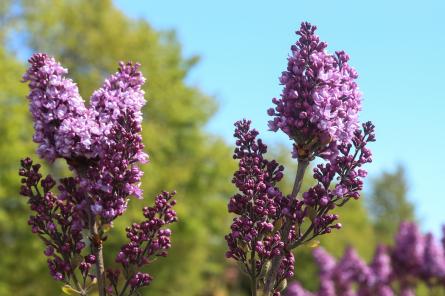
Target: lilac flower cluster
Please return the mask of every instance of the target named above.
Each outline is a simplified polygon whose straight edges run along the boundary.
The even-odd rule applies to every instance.
[[[149,274],[140,272],[133,272],[144,265],[151,263],[155,257],[163,257],[167,256],[167,251],[171,246],[171,230],[163,227],[177,221],[176,213],[172,208],[177,202],[172,199],[176,192],[163,192],[157,196],[153,207],[144,207],[143,214],[147,220],[140,223],[135,223],[126,229],[128,238],[130,242],[123,246],[116,257],[116,262],[121,264],[126,283],[125,283],[122,291],[118,294],[118,287],[120,270],[108,270],[107,274],[110,284],[107,290],[108,295],[118,296],[123,294],[129,286],[129,295],[136,291],[140,287],[146,286],[153,280]]]
[[[29,157],[21,161],[21,167],[18,174],[22,177],[22,185],[20,190],[20,194],[28,198],[28,202],[33,213],[29,218],[28,223],[31,227],[33,233],[37,234],[44,242],[46,246],[44,253],[48,258],[48,264],[52,277],[59,281],[68,282],[74,274],[74,271],[78,266],[72,264],[73,259],[78,259],[85,245],[81,231],[82,231],[83,225],[74,209],[76,205],[68,192],[69,182],[65,181],[58,189],[67,197],[62,199],[57,196],[51,191],[56,184],[53,178],[49,175],[42,179],[42,175],[39,171],[41,166],[38,164],[34,164]]]
[[[366,146],[370,142],[375,141],[374,126],[371,122],[366,122],[359,128],[358,117],[361,101],[361,97],[356,83],[357,73],[348,64],[349,56],[343,52],[337,52],[335,56],[325,53],[326,44],[315,35],[316,27],[304,22],[297,33],[301,37],[292,48],[292,55],[289,59],[287,71],[283,72],[280,80],[284,87],[281,99],[273,99],[276,108],[267,110],[274,119],[268,123],[272,131],[281,130],[288,135],[293,142],[293,157],[298,158],[298,167],[292,192],[286,196],[276,186],[283,176],[283,168],[274,161],[269,161],[264,158],[267,149],[260,139],[256,139],[258,132],[250,129],[250,121],[237,121],[234,135],[237,139],[234,158],[239,160],[239,170],[235,173],[233,182],[241,192],[230,198],[228,210],[237,215],[233,221],[230,234],[226,236],[229,249],[226,256],[240,262],[251,278],[252,295],[256,295],[256,289],[262,289],[265,296],[278,295],[294,272],[294,261],[291,250],[319,236],[342,227],[337,221],[339,217],[331,212],[335,207],[345,205],[351,198],[355,199],[359,198],[366,172],[362,167],[372,161],[371,152]],[[305,192],[298,196],[306,169],[317,155],[326,161],[315,167],[313,176],[317,184]]]
[[[399,231],[395,239],[395,245],[392,258],[394,269],[404,286],[408,288],[415,283],[415,278],[425,282],[429,285],[433,285],[440,281],[445,283],[445,261],[444,248],[436,243],[432,234],[422,235],[415,223],[404,222],[400,226]]]
[[[284,196],[276,185],[283,177],[283,168],[275,161],[268,161],[264,157],[268,147],[257,137],[258,131],[250,129],[250,121],[243,120],[235,123],[236,128],[234,136],[237,138],[234,159],[239,159],[239,169],[235,173],[232,181],[239,190],[230,200],[228,206],[229,212],[237,214],[231,226],[231,233],[226,236],[229,249],[226,256],[240,262],[251,277],[260,282],[264,276],[264,270],[268,268],[269,262],[273,257],[285,255],[277,272],[274,288],[274,293],[278,295],[280,286],[283,281],[293,276],[294,270],[294,260],[289,250],[317,236],[330,232],[332,228],[340,228],[341,224],[333,222],[339,217],[328,212],[337,206],[342,206],[351,198],[358,198],[362,185],[362,179],[367,173],[361,169],[362,165],[371,161],[371,153],[366,147],[367,142],[374,141],[373,126],[369,122],[363,125],[364,132],[356,131],[352,143],[339,145],[340,154],[332,162],[317,166],[314,170],[314,177],[319,183],[303,194],[303,200],[297,200],[289,196]],[[306,218],[311,220],[311,225],[303,234],[301,225]],[[286,222],[292,225],[289,229],[283,229]],[[336,181],[336,186],[331,189],[332,181]]]
[[[235,173],[232,181],[239,190],[230,200],[228,206],[229,212],[237,214],[231,226],[231,233],[226,236],[229,249],[225,256],[239,261],[245,270],[251,277],[260,279],[264,274],[263,270],[267,269],[269,260],[273,257],[286,253],[287,262],[283,262],[282,266],[283,278],[293,277],[293,254],[284,250],[284,243],[275,228],[281,223],[281,204],[283,197],[276,184],[282,179],[284,168],[275,161],[269,161],[263,157],[267,151],[267,147],[261,139],[257,139],[258,132],[250,127],[251,121],[243,120],[235,123],[236,128],[234,135],[237,139],[234,159],[239,159],[239,169]],[[258,289],[256,285],[251,289]]]
[[[361,107],[361,96],[356,81],[358,74],[348,63],[349,57],[345,52],[339,51],[332,55],[326,52],[327,43],[321,41],[315,33],[317,27],[307,23],[302,23],[300,30],[295,33],[301,37],[291,48],[292,53],[288,59],[287,70],[282,73],[280,81],[284,87],[280,99],[274,98],[273,103],[277,106],[268,110],[268,114],[274,117],[269,123],[270,129],[274,131],[281,130],[289,136],[295,142],[294,155],[297,159],[303,157],[308,158],[329,153],[330,148],[334,148],[341,143],[348,143],[358,127],[358,113]]]
[[[393,247],[378,245],[372,262],[368,265],[360,258],[352,248],[348,248],[338,263],[325,251],[321,248],[314,250],[313,254],[316,262],[320,269],[320,284],[319,291],[315,293],[308,292],[298,283],[292,283],[286,291],[286,296],[305,296],[309,295],[330,296],[342,295],[347,296],[368,296],[379,295],[383,296],[406,295],[415,295],[416,286],[421,282],[431,289],[445,288],[445,249],[437,243],[431,233],[422,236],[416,224],[404,221],[401,225]]]
[[[143,151],[142,139],[140,135],[142,118],[141,109],[145,103],[144,93],[140,86],[146,81],[138,69],[140,65],[120,63],[118,72],[107,79],[102,87],[93,94],[90,107],[86,108],[75,84],[65,76],[67,72],[55,59],[45,54],[34,54],[29,61],[31,65],[24,77],[24,81],[29,81],[30,92],[29,96],[31,112],[33,116],[35,129],[34,141],[39,144],[38,153],[42,158],[51,161],[63,157],[81,179],[80,186],[90,196],[81,203],[103,218],[104,222],[108,223],[124,212],[129,194],[140,197],[142,193],[138,185],[142,174],[136,164],[147,162],[147,156]]]
[[[118,72],[106,79],[102,87],[92,94],[90,107],[86,107],[73,81],[65,77],[68,72],[55,59],[45,54],[35,54],[29,60],[30,66],[22,80],[29,82],[30,92],[28,97],[35,128],[34,140],[39,146],[37,152],[42,158],[50,162],[60,158],[66,161],[75,176],[59,180],[58,194],[50,191],[57,183],[49,176],[41,181],[40,165],[33,165],[30,159],[23,160],[20,172],[23,184],[21,194],[28,197],[31,208],[35,213],[29,220],[32,229],[47,245],[45,253],[49,258],[48,263],[53,277],[66,283],[70,289],[81,295],[87,295],[97,278],[100,296],[107,294],[105,271],[102,252],[106,228],[111,226],[114,219],[123,214],[127,206],[129,196],[142,197],[140,182],[143,174],[137,164],[147,162],[148,157],[144,150],[141,134],[142,115],[141,108],[145,105],[144,92],[141,88],[146,79],[139,70],[140,64],[120,63]],[[165,192],[158,197],[154,208],[144,208],[144,215],[148,220],[128,228],[128,236],[132,243],[123,247],[117,261],[122,264],[129,295],[152,280],[150,276],[135,270],[148,262],[148,258],[154,256],[165,256],[170,244],[170,230],[160,228],[176,220],[176,214],[171,208],[175,202],[169,199],[174,195]],[[118,286],[119,271],[112,270],[107,273],[111,288],[116,290]],[[134,262],[131,252],[136,252],[146,242],[146,247],[137,257],[139,261]],[[89,251],[82,257],[81,253],[88,243]],[[129,265],[136,267],[129,272]],[[125,289],[118,295],[125,295]],[[76,275],[82,276],[80,281]]]
[[[319,164],[314,170],[313,177],[318,183],[303,194],[303,203],[315,214],[313,218],[313,228],[314,234],[322,234],[329,233],[334,228],[339,229],[342,225],[334,222],[338,219],[338,215],[329,214],[329,210],[332,210],[336,206],[342,206],[351,198],[358,199],[363,186],[362,178],[366,177],[367,173],[362,167],[364,164],[372,162],[372,156],[371,151],[365,146],[370,142],[375,142],[374,127],[370,121],[363,124],[363,133],[360,129],[355,131],[352,139],[352,143],[342,144],[338,145],[339,155],[331,161],[324,164]],[[295,221],[300,223],[302,221]]]

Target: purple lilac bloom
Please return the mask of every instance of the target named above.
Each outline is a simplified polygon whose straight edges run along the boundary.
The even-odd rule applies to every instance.
[[[333,229],[341,228],[341,224],[334,222],[338,219],[337,215],[328,212],[336,206],[342,206],[351,198],[358,199],[363,185],[362,179],[367,175],[366,171],[361,167],[365,164],[372,162],[372,156],[371,151],[365,146],[370,142],[375,141],[374,126],[369,122],[363,123],[363,132],[359,130],[355,132],[351,143],[338,145],[339,155],[329,162],[325,164],[319,164],[314,170],[314,178],[319,183],[303,194],[303,200],[305,205],[319,211],[321,214],[314,218],[314,232],[321,234],[329,233]],[[335,187],[332,186],[335,181]]]
[[[122,270],[107,270],[106,276],[110,284],[105,288],[103,269],[102,245],[106,238],[104,231],[114,220],[126,210],[129,195],[142,198],[140,184],[142,173],[138,164],[147,162],[148,157],[144,150],[141,134],[142,126],[142,108],[145,104],[144,93],[142,89],[145,79],[139,69],[139,64],[121,62],[117,72],[106,80],[102,87],[93,94],[90,106],[86,107],[73,80],[66,78],[67,71],[53,58],[45,54],[35,54],[29,59],[30,67],[23,77],[24,81],[29,83],[30,92],[28,96],[35,129],[34,141],[39,145],[37,152],[42,158],[51,162],[58,158],[65,159],[75,176],[59,179],[57,194],[50,191],[57,183],[48,175],[44,180],[39,172],[40,165],[34,163],[28,158],[22,161],[19,173],[22,179],[21,195],[27,196],[33,213],[28,223],[46,244],[45,255],[49,257],[48,264],[52,276],[68,285],[72,283],[85,294],[87,281],[97,277],[100,294],[123,295],[127,287],[130,294],[151,282],[151,276],[136,270],[156,257],[166,256],[171,245],[170,241],[171,231],[163,227],[177,220],[173,208],[175,202],[172,198],[174,193],[164,192],[157,197],[155,206],[142,209],[146,220],[127,229],[127,236],[131,241],[123,247],[115,259],[123,266],[125,283],[122,293],[117,293],[118,281]],[[88,239],[83,232],[87,232],[92,254],[81,255]],[[84,281],[82,288],[75,275],[77,268]],[[91,273],[92,265],[96,265],[96,271]]]
[[[40,168],[40,164],[34,164],[30,157],[21,161],[21,167],[18,174],[22,176],[20,194],[28,198],[28,202],[33,213],[29,218],[28,223],[31,227],[33,233],[39,235],[45,243],[46,247],[44,253],[49,258],[47,260],[50,272],[54,279],[61,281],[68,282],[75,272],[76,266],[73,266],[69,258],[78,257],[85,246],[82,234],[83,223],[79,218],[76,208],[75,200],[71,194],[75,189],[65,181],[63,186],[59,186],[60,195],[58,196],[51,192],[56,183],[50,175],[43,179],[39,172]],[[88,266],[84,266],[84,271],[88,271]],[[40,186],[42,190],[38,190]]]
[[[316,295],[323,296],[351,295],[364,296],[375,296],[414,295],[418,285],[422,283],[433,290],[445,287],[444,274],[445,259],[443,251],[431,233],[423,236],[415,224],[411,222],[403,222],[396,237],[396,245],[392,247],[381,245],[376,248],[374,257],[370,264],[366,265],[351,248],[347,249],[344,256],[338,263],[325,251],[320,248],[314,250],[313,255],[316,262],[319,267],[320,285]],[[291,284],[299,295],[305,291],[299,284]]]
[[[370,269],[365,262],[361,259],[353,248],[349,247],[346,250],[344,255],[341,259],[337,264],[335,268],[333,277],[337,287],[340,291],[344,291],[351,295],[354,295],[352,285],[354,283],[361,285],[368,284],[371,279],[372,273]]]
[[[314,294],[306,290],[297,282],[294,282],[290,284],[286,290],[285,295],[286,296],[313,296]]]
[[[372,161],[371,151],[366,147],[369,142],[375,141],[374,126],[371,122],[366,122],[359,128],[358,116],[361,106],[361,98],[356,81],[358,76],[355,70],[348,65],[349,56],[343,52],[336,52],[335,56],[326,52],[326,43],[320,41],[315,34],[316,27],[304,22],[297,34],[301,37],[291,49],[293,54],[289,57],[287,70],[283,72],[280,81],[284,86],[280,99],[273,99],[275,107],[268,110],[268,114],[274,118],[269,123],[270,129],[274,131],[280,130],[287,134],[294,144],[293,157],[298,159],[298,168],[291,195],[284,195],[276,187],[276,183],[282,178],[282,169],[278,170],[280,177],[272,180],[278,165],[274,164],[271,171],[268,167],[270,163],[262,157],[267,148],[260,140],[256,140],[257,132],[250,130],[250,121],[236,122],[235,138],[238,138],[234,158],[241,161],[233,181],[240,192],[231,198],[228,211],[237,215],[232,223],[231,232],[226,238],[229,248],[226,256],[239,261],[252,279],[252,289],[256,289],[254,281],[263,282],[263,294],[268,295],[278,295],[286,279],[294,274],[289,264],[295,260],[289,256],[289,251],[319,236],[341,228],[341,224],[337,222],[338,216],[332,213],[333,208],[346,204],[351,198],[358,199],[363,185],[363,178],[368,174],[361,166]],[[305,172],[311,161],[318,156],[327,161],[314,168],[314,176],[317,184],[299,197],[302,182]],[[331,283],[324,286],[326,293],[335,294],[333,280],[329,279]],[[264,279],[259,276],[270,260],[271,266],[266,272]]]
[[[142,194],[139,184],[142,174],[137,164],[146,162],[148,158],[143,149],[142,139],[140,134],[142,118],[141,109],[145,103],[144,93],[141,87],[146,80],[139,70],[140,64],[120,63],[118,72],[107,79],[102,87],[93,94],[90,107],[86,108],[75,84],[65,76],[67,72],[55,59],[45,54],[35,54],[30,59],[30,67],[24,76],[24,81],[29,81],[30,93],[29,97],[31,110],[35,124],[35,140],[39,145],[38,152],[41,157],[50,161],[63,157],[80,178],[79,186],[87,198],[79,203],[95,215],[101,216],[104,222],[108,223],[124,212],[127,206],[127,198],[131,195],[141,198]]]
[[[377,247],[373,260],[370,265],[370,267],[372,274],[368,281],[359,286],[358,296],[369,296],[376,295],[389,296],[393,296],[394,294],[390,285],[391,283],[392,270],[391,263],[391,259],[389,255],[385,246],[381,245]]]
[[[89,116],[89,112],[85,106],[83,100],[80,96],[76,85],[72,80],[65,77],[68,71],[59,64],[54,58],[44,54],[35,54],[28,60],[31,65],[23,77],[23,81],[28,81],[30,90],[28,98],[30,102],[30,109],[34,122],[35,133],[33,138],[35,142],[39,144],[37,152],[39,156],[49,161],[53,161],[56,157],[72,158],[86,154],[90,154],[93,146],[94,140],[100,133],[96,123],[90,120]]]
[[[275,161],[265,160],[264,155],[267,151],[267,146],[263,144],[262,140],[257,138],[258,132],[250,127],[250,121],[244,120],[235,123],[236,128],[234,136],[237,138],[234,159],[239,159],[239,169],[235,173],[232,181],[240,191],[229,200],[228,211],[237,215],[231,226],[231,232],[225,237],[230,250],[225,255],[249,266],[250,272],[259,275],[264,265],[273,257],[284,253],[284,246],[279,233],[275,228],[283,221],[279,221],[281,212],[280,203],[283,197],[276,184],[283,176],[282,172],[284,168]],[[283,262],[279,277],[283,279],[293,276],[293,257],[291,253],[287,253],[287,257]],[[256,254],[257,258],[253,263],[249,255]]]
[[[129,242],[123,246],[117,255],[115,261],[123,266],[123,270],[127,271],[124,275],[125,279],[130,285],[130,294],[139,288],[147,285],[151,282],[152,278],[149,274],[138,272],[130,272],[151,262],[157,257],[166,257],[168,250],[171,246],[171,230],[164,227],[177,221],[176,212],[172,209],[176,202],[173,198],[176,192],[163,192],[156,197],[154,207],[144,207],[143,214],[146,219],[140,223],[134,223],[126,229]],[[117,287],[120,272],[109,270],[107,274],[112,290]]]
[[[118,72],[106,79],[102,87],[94,92],[91,98],[91,107],[94,111],[94,118],[101,124],[101,129],[107,138],[112,127],[119,119],[127,117],[130,113],[134,122],[139,125],[142,123],[142,115],[141,108],[145,105],[144,92],[141,88],[145,81],[145,79],[139,70],[140,64],[135,64],[129,63],[125,64],[120,62]],[[113,137],[108,139],[112,141]]]
[[[392,254],[393,265],[396,273],[400,275],[413,275],[418,276],[422,268],[423,257],[425,250],[425,241],[416,224],[411,222],[402,222],[395,239],[395,245]]]
[[[335,284],[333,280],[333,276],[336,264],[337,264],[335,259],[321,247],[315,249],[312,254],[319,268],[320,286],[318,295],[322,296],[335,296],[336,294],[335,288]]]
[[[317,27],[305,22],[296,33],[300,38],[291,48],[292,53],[289,57],[287,69],[281,74],[280,81],[284,86],[280,99],[274,98],[273,103],[277,106],[268,110],[268,115],[275,117],[269,123],[270,129],[274,131],[281,130],[289,136],[295,142],[294,157],[304,158],[316,156],[327,149],[331,142],[331,148],[341,143],[345,144],[349,142],[358,126],[358,113],[361,107],[361,96],[356,81],[358,74],[348,63],[349,57],[345,52],[339,51],[332,55],[326,51],[327,44],[319,39],[315,32]]]
[[[421,273],[422,278],[427,282],[434,282],[434,280],[441,280],[445,279],[445,259],[444,252],[441,246],[437,244],[433,237],[432,233],[428,233],[425,237],[425,247],[423,257]]]
[[[110,140],[108,144],[103,144],[101,156],[98,161],[86,167],[81,180],[82,189],[90,194],[90,199],[89,203],[92,211],[96,214],[101,216],[104,222],[110,222],[123,213],[127,209],[128,196],[132,195],[138,198],[142,198],[142,191],[140,188],[140,183],[143,173],[136,164],[140,161],[145,159],[144,146],[140,135],[141,127],[131,116],[132,112],[128,112],[126,117],[122,116],[118,119],[109,132],[108,136]]]
[[[386,284],[390,282],[392,273],[391,260],[386,247],[382,245],[379,245],[376,250],[373,260],[370,266],[374,275],[375,281],[379,283]]]

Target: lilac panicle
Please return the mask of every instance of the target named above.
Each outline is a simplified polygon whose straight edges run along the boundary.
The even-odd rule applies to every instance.
[[[344,255],[341,259],[337,264],[335,268],[334,274],[334,278],[338,286],[346,291],[351,289],[350,283],[355,282],[361,284],[366,283],[370,280],[371,274],[371,270],[366,264],[358,255],[354,249],[349,246],[346,250]]]
[[[375,281],[381,284],[387,284],[390,282],[392,273],[391,259],[386,247],[382,245],[377,247],[371,266]]]
[[[432,233],[428,233],[425,237],[425,247],[423,257],[421,273],[422,278],[427,282],[433,282],[436,280],[440,281],[445,279],[445,259],[444,252],[441,246],[437,244],[433,237]]]
[[[319,268],[320,286],[316,294],[320,296],[352,295],[361,296],[375,296],[414,295],[418,285],[422,283],[433,291],[445,288],[445,259],[444,252],[431,233],[423,236],[416,225],[411,222],[403,222],[395,238],[395,247],[381,245],[376,248],[374,257],[369,265],[359,258],[352,248],[347,249],[341,260],[337,264],[330,255],[320,248],[314,250],[313,255]],[[291,284],[290,287],[294,287],[298,296],[305,291],[300,285]]]
[[[144,146],[140,135],[141,127],[132,117],[132,113],[130,110],[126,116],[121,116],[112,127],[108,134],[109,140],[109,144],[103,144],[101,151],[101,157],[92,165],[88,166],[84,173],[81,184],[84,191],[90,192],[90,206],[92,211],[96,214],[101,216],[104,222],[109,223],[118,216],[123,214],[127,207],[128,196],[132,195],[138,198],[142,198],[142,191],[140,188],[140,183],[143,173],[137,165],[138,162],[146,160],[146,155],[143,151]]]
[[[76,288],[80,285],[75,276],[78,269],[83,279],[85,293],[87,280],[95,277],[97,273],[92,272],[92,266],[97,263],[101,264],[96,256],[106,238],[104,231],[116,217],[123,214],[127,206],[129,196],[142,197],[140,186],[142,174],[139,164],[147,162],[148,156],[144,151],[141,134],[142,126],[142,108],[145,104],[144,93],[142,89],[145,79],[139,69],[139,64],[121,62],[117,72],[106,79],[102,87],[92,94],[90,107],[85,105],[74,82],[66,77],[67,71],[53,57],[38,53],[29,58],[30,66],[22,79],[29,84],[30,92],[28,96],[35,129],[34,141],[39,145],[37,152],[40,157],[51,162],[57,159],[65,159],[75,176],[59,180],[56,194],[50,190],[57,184],[49,175],[44,180],[39,172],[40,165],[34,163],[28,158],[22,161],[19,173],[22,178],[21,194],[27,197],[33,214],[28,221],[33,230],[46,244],[45,255],[49,257],[48,264],[53,277],[68,284],[74,283]],[[176,221],[176,213],[172,208],[175,202],[172,198],[174,193],[164,192],[157,197],[155,206],[144,208],[145,221],[134,224],[126,230],[130,242],[123,247],[115,260],[123,266],[123,276],[130,294],[151,282],[151,276],[136,270],[158,256],[166,256],[171,245],[170,240],[171,231],[163,226]],[[109,282],[106,292],[110,295],[118,295],[117,288],[121,271],[109,269],[106,276]],[[89,239],[92,254],[82,254]],[[89,232],[89,237],[84,236],[82,232]]]
[[[319,267],[320,273],[323,277],[325,275],[327,276],[332,274],[336,265],[336,261],[334,257],[333,257],[321,247],[314,249],[313,253],[312,253],[314,258],[316,262]]]
[[[382,245],[377,247],[373,260],[370,265],[371,275],[367,282],[362,282],[359,288],[358,292],[358,296],[369,296],[376,295],[389,296],[393,296],[394,293],[391,287],[392,275],[391,257],[389,255],[386,247]]]
[[[416,224],[411,222],[402,222],[395,239],[395,246],[392,255],[394,264],[394,268],[397,273],[403,275],[403,274],[410,275],[418,275],[421,269],[425,247],[425,241]]]
[[[143,150],[141,131],[142,116],[141,109],[145,103],[144,93],[141,87],[145,81],[138,64],[126,63],[119,63],[118,72],[107,79],[102,87],[93,94],[90,107],[86,108],[75,84],[65,76],[67,72],[55,59],[45,54],[34,54],[29,61],[31,65],[24,77],[24,81],[29,81],[30,93],[29,97],[31,110],[35,124],[35,140],[39,145],[38,154],[49,161],[63,157],[80,178],[79,186],[86,194],[88,198],[81,202],[81,206],[87,207],[95,215],[100,215],[105,223],[109,223],[124,212],[127,206],[127,198],[131,195],[141,198],[142,192],[139,185],[143,173],[136,164],[147,162],[148,156]]]
[[[91,121],[88,116],[88,111],[84,104],[83,100],[80,96],[76,85],[72,80],[65,77],[68,71],[59,64],[54,58],[44,54],[35,54],[28,60],[31,65],[23,77],[23,81],[28,81],[30,90],[28,98],[30,102],[30,109],[34,122],[35,133],[33,138],[35,142],[39,144],[37,152],[39,156],[51,162],[58,157],[71,158],[85,154],[89,154],[94,142],[94,138],[100,134],[96,123]]]
[[[237,140],[234,158],[240,160],[239,169],[235,174],[233,182],[240,191],[229,200],[229,211],[237,215],[232,223],[231,232],[226,238],[229,248],[226,256],[239,261],[252,279],[252,287],[255,281],[264,283],[263,292],[267,295],[280,293],[283,283],[294,274],[289,264],[295,260],[287,254],[293,249],[335,229],[341,228],[338,218],[332,211],[335,207],[344,205],[351,199],[358,199],[363,186],[363,178],[368,174],[362,167],[372,161],[372,154],[366,144],[375,141],[374,126],[370,121],[359,126],[358,115],[361,108],[361,96],[356,81],[359,75],[348,63],[349,57],[343,50],[330,55],[326,50],[327,44],[321,41],[315,33],[316,27],[304,22],[297,34],[301,38],[291,47],[292,53],[288,60],[287,68],[280,77],[280,81],[283,86],[281,97],[272,99],[275,107],[268,110],[268,114],[274,118],[269,122],[270,131],[282,130],[293,142],[293,157],[298,159],[298,168],[291,195],[283,195],[275,185],[283,175],[280,168],[280,178],[269,182],[274,173],[266,168],[269,162],[264,160],[265,146],[260,140],[255,140],[259,132],[250,129],[250,121],[236,122],[235,136]],[[307,167],[315,157],[321,157],[326,161],[315,167],[313,177],[317,181],[316,185],[300,195],[301,184]],[[361,267],[364,274],[360,281],[371,281],[371,270],[356,256],[338,264],[350,264],[351,269]],[[335,295],[335,277],[343,274],[326,272],[323,295]],[[352,287],[345,281],[345,292],[354,295]],[[262,278],[263,268],[269,260],[272,266],[266,269],[266,275]]]
[[[296,34],[300,36],[298,41],[291,48],[292,53],[289,57],[287,69],[281,74],[280,81],[284,87],[280,98],[274,98],[273,103],[277,106],[268,110],[268,114],[274,118],[269,123],[270,129],[274,131],[281,130],[289,136],[295,143],[294,157],[313,157],[327,149],[341,143],[345,144],[351,140],[354,132],[358,127],[358,113],[361,107],[361,96],[356,81],[358,74],[348,63],[349,57],[344,51],[337,52],[333,55],[326,52],[327,44],[319,39],[315,33],[316,27],[304,21]],[[329,146],[332,141],[333,145]]]
[[[368,174],[362,167],[367,163],[372,162],[372,152],[365,146],[370,142],[375,141],[374,128],[371,122],[367,122],[362,125],[363,132],[359,130],[355,130],[352,143],[338,145],[339,154],[332,160],[324,164],[317,165],[314,169],[314,179],[318,181],[316,185],[303,194],[303,201],[305,205],[319,211],[321,214],[314,218],[314,232],[318,234],[323,234],[331,232],[331,230],[340,228],[341,224],[337,223],[338,216],[328,212],[337,206],[342,206],[351,198],[358,199],[363,186],[363,178]]]
[[[48,264],[50,272],[54,279],[59,281],[68,282],[79,265],[74,265],[72,261],[75,258],[79,258],[81,252],[85,246],[82,234],[83,222],[78,215],[74,198],[68,192],[74,188],[59,187],[60,194],[58,196],[51,191],[56,184],[53,178],[49,175],[43,179],[40,170],[40,164],[34,164],[30,157],[21,161],[21,167],[18,174],[22,176],[20,194],[28,198],[28,202],[33,213],[29,218],[28,223],[31,227],[33,233],[37,234],[45,242],[46,248],[44,253],[48,258]],[[62,199],[62,194],[66,197]]]
[[[297,282],[293,282],[293,284],[292,282],[286,290],[285,295],[286,296],[314,296],[314,294],[306,290]]]
[[[108,136],[111,128],[120,118],[131,115],[135,123],[139,125],[142,123],[142,115],[141,108],[145,105],[144,92],[141,88],[145,81],[145,79],[139,70],[140,64],[125,63],[120,62],[118,72],[106,79],[102,87],[94,92],[91,98],[91,105],[94,110],[95,119],[100,123],[105,135]]]
[[[163,257],[167,256],[167,252],[171,245],[171,230],[164,227],[167,225],[177,221],[176,212],[172,209],[176,202],[173,198],[176,192],[163,192],[157,196],[153,207],[144,207],[143,214],[146,219],[140,223],[134,223],[126,229],[129,242],[123,246],[117,255],[115,261],[123,266],[125,280],[129,283],[130,289],[130,294],[139,288],[147,285],[151,282],[152,278],[149,274],[138,272],[131,272],[135,267],[139,268],[152,262],[155,257]],[[117,287],[120,272],[114,272],[111,270],[107,272],[111,290]]]
[[[239,169],[235,173],[232,181],[240,191],[229,200],[228,211],[237,215],[231,226],[231,232],[225,237],[229,247],[226,257],[235,259],[248,268],[248,273],[259,276],[263,268],[272,257],[284,254],[284,243],[275,228],[280,222],[281,208],[280,204],[283,198],[282,194],[276,185],[283,177],[283,168],[274,160],[270,161],[264,158],[267,148],[261,139],[257,139],[258,132],[250,127],[250,121],[244,120],[235,123],[236,128],[234,135],[237,139],[233,158],[239,160]],[[293,276],[293,257],[291,253],[286,253],[286,258],[283,262],[279,277],[283,279]],[[250,256],[253,252],[258,258],[252,262]]]
[[[335,259],[321,247],[315,249],[312,254],[319,268],[320,284],[319,295],[330,296],[336,296],[335,288],[335,284],[333,280],[333,277],[336,264],[337,264]]]

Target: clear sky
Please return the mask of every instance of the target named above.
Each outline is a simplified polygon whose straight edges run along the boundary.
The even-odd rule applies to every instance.
[[[189,74],[188,83],[195,85],[217,98],[221,108],[208,125],[209,130],[222,136],[232,144],[232,123],[240,118],[250,118],[267,143],[282,142],[287,144],[286,137],[267,131],[267,119],[266,111],[271,105],[272,97],[279,96],[281,88],[277,78],[285,67],[290,45],[297,39],[294,33],[302,21],[308,21],[318,26],[321,39],[328,42],[330,52],[343,49],[351,55],[350,64],[356,68],[360,75],[359,85],[364,96],[362,120],[373,120],[377,127],[377,142],[372,146],[375,162],[368,167],[372,178],[384,170],[392,170],[399,164],[404,164],[408,171],[411,200],[416,203],[416,210],[424,229],[440,234],[440,225],[445,223],[445,194],[441,185],[445,184],[445,91],[441,88],[445,82],[445,16],[445,0],[402,1],[398,0],[346,1],[340,0],[298,1],[235,0],[215,1],[182,0],[171,1],[115,0],[116,4],[129,16],[146,19],[157,29],[173,29],[177,32],[185,56],[200,55],[202,59],[198,66]]]

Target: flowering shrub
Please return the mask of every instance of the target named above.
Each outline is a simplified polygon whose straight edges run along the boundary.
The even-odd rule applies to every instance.
[[[243,120],[235,123],[236,147],[233,158],[239,160],[239,168],[234,175],[233,182],[239,191],[229,201],[228,210],[236,215],[231,226],[231,232],[225,237],[229,248],[225,255],[238,261],[251,280],[252,295],[257,295],[257,290],[266,296],[277,295],[286,287],[287,279],[294,275],[294,258],[291,250],[321,235],[326,234],[341,227],[337,216],[331,212],[336,206],[342,206],[350,200],[359,198],[366,172],[361,166],[371,161],[371,151],[366,147],[369,142],[375,141],[374,126],[369,121],[359,126],[358,115],[361,105],[361,98],[356,81],[358,74],[348,65],[349,56],[343,51],[337,52],[333,55],[326,52],[327,43],[321,42],[315,33],[316,27],[304,22],[297,34],[301,37],[291,48],[292,53],[288,60],[288,65],[279,80],[284,87],[280,99],[272,99],[276,107],[268,110],[268,114],[274,118],[268,124],[272,131],[282,130],[294,144],[292,156],[298,160],[297,172],[292,192],[286,195],[279,190],[277,183],[282,179],[284,168],[275,161],[266,159],[267,146],[258,138],[258,132],[250,127],[251,121]],[[313,176],[317,184],[299,196],[300,187],[307,167],[317,157],[324,161],[313,169]]]
[[[369,265],[364,262],[352,248],[348,248],[343,256],[338,262],[321,248],[314,249],[313,255],[320,271],[320,284],[319,291],[315,293],[307,291],[298,283],[292,283],[286,291],[286,296],[334,296],[338,295],[355,296],[368,296],[377,295],[386,296],[401,295],[406,296],[415,295],[416,286],[421,283],[425,284],[430,290],[430,295],[436,295],[437,289],[445,288],[445,245],[440,246],[435,240],[431,233],[422,235],[415,223],[404,222],[401,225],[393,247],[381,245],[377,247],[373,260]]]
[[[103,244],[107,237],[105,233],[113,224],[114,220],[125,212],[129,196],[142,197],[140,182],[142,173],[137,164],[148,162],[148,155],[144,153],[141,134],[142,108],[145,103],[144,93],[141,87],[145,81],[138,64],[120,63],[118,72],[106,79],[102,87],[93,93],[89,108],[85,105],[74,82],[66,77],[67,71],[53,58],[45,54],[35,54],[29,59],[30,67],[23,77],[24,81],[29,83],[30,92],[28,96],[35,129],[34,140],[38,145],[37,153],[41,158],[51,162],[57,159],[64,159],[73,173],[71,177],[61,178],[58,183],[49,175],[44,178],[39,171],[41,167],[29,158],[22,160],[19,173],[22,179],[21,195],[27,197],[33,214],[28,221],[33,233],[37,234],[46,245],[44,253],[48,258],[48,264],[52,277],[65,283],[64,292],[86,295],[98,285],[99,295],[135,295],[141,287],[148,285],[153,278],[139,269],[150,262],[156,257],[166,256],[170,245],[171,231],[165,226],[176,221],[176,213],[172,208],[175,204],[173,197],[175,193],[164,192],[157,196],[153,207],[145,207],[143,211],[144,221],[134,224],[127,228],[128,243],[122,247],[115,260],[121,267],[116,269],[105,269],[103,258]]]

